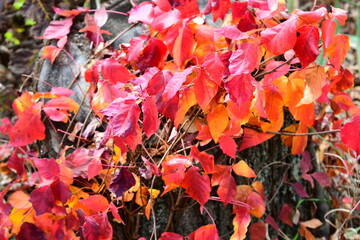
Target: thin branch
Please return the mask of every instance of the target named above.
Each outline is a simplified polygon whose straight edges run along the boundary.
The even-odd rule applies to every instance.
[[[280,135],[291,136],[306,136],[321,135],[330,134],[340,132],[340,129],[331,130],[325,131],[314,132],[308,133],[297,133],[287,132],[279,131],[281,132],[275,131],[269,131],[263,132],[260,127],[255,126],[247,124],[244,124],[243,127],[247,128],[263,133]]]
[[[271,70],[260,73],[254,76],[255,79],[263,76],[267,74],[273,73],[274,72],[278,69],[286,64],[290,63],[290,62],[297,57],[293,56],[292,58],[284,62],[278,66],[273,69],[271,69]]]

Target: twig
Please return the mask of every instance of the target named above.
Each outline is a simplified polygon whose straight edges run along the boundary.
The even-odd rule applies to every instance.
[[[244,124],[243,127],[252,129],[253,130],[264,133],[271,134],[281,135],[292,136],[305,136],[322,135],[334,133],[340,132],[340,129],[331,130],[325,131],[314,132],[308,133],[297,133],[287,132],[267,131],[263,132],[259,127],[250,125],[248,124]]]
[[[263,76],[267,74],[273,73],[274,72],[279,68],[290,62],[297,57],[293,56],[292,58],[284,62],[278,66],[273,69],[271,69],[271,70],[260,73],[254,76],[254,78],[258,78]]]

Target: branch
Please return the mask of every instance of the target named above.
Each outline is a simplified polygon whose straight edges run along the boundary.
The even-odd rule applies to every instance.
[[[293,56],[292,58],[286,61],[278,66],[271,70],[260,73],[254,76],[254,78],[258,78],[263,76],[267,74],[273,73],[274,72],[279,68],[285,65],[286,64],[290,63],[290,62],[297,57]]]
[[[325,131],[314,132],[308,133],[298,133],[286,132],[280,131],[282,132],[273,131],[269,131],[263,132],[260,127],[254,126],[247,124],[245,124],[241,126],[247,128],[263,133],[272,134],[290,136],[305,136],[322,135],[334,133],[340,132],[340,129],[331,130]]]

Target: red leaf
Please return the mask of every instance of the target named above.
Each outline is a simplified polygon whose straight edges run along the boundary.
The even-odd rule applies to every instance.
[[[336,33],[336,23],[335,21],[330,19],[327,19],[323,21],[321,26],[322,34],[322,39],[324,46],[325,50],[326,49],[331,45],[334,40],[334,37]]]
[[[53,194],[55,202],[56,201],[60,201],[64,204],[69,200],[72,195],[72,193],[69,188],[65,183],[60,180],[55,180],[51,185],[51,190]]]
[[[112,239],[112,235],[113,231],[112,227],[108,220],[107,215],[107,213],[100,213],[98,214],[89,216],[85,216],[85,220],[83,225],[81,227],[81,234],[84,239],[91,240],[99,240],[97,239],[106,240]]]
[[[160,120],[158,116],[158,112],[157,109],[155,96],[149,96],[144,99],[146,100],[142,102],[142,109],[144,118],[143,121],[143,128],[145,133],[148,138],[158,130],[160,124]]]
[[[105,109],[101,111],[104,115],[112,117],[110,120],[106,131],[111,135],[123,137],[125,138],[130,135],[137,135],[136,128],[137,123],[139,119],[140,113],[140,108],[136,102],[135,98],[131,96],[124,98],[119,98],[115,100]]]
[[[298,183],[291,183],[291,184],[294,188],[298,195],[302,198],[308,198],[309,196],[306,191],[303,185],[302,184],[297,182]]]
[[[66,166],[73,170],[74,177],[82,176],[83,178],[87,178],[87,174],[88,167],[91,161],[91,159],[89,156],[89,150],[85,148],[81,147],[82,148],[77,148],[76,150],[66,157]]]
[[[328,177],[327,173],[323,172],[315,172],[310,175],[319,182],[319,184],[325,187],[327,187],[331,186],[331,180],[329,176]]]
[[[123,220],[122,219],[118,212],[118,208],[115,206],[113,202],[110,202],[110,207],[109,207],[111,212],[115,219],[123,224],[124,224]]]
[[[235,75],[250,74],[254,69],[259,67],[259,65],[261,58],[261,50],[258,44],[257,43],[247,42],[248,43],[243,43],[239,45],[238,50],[234,51],[231,56],[229,60],[230,64],[229,66],[229,70],[232,75]]]
[[[218,231],[215,225],[213,224],[208,224],[210,225],[206,225],[199,228],[193,232],[188,236],[188,240],[220,240],[220,238],[218,234]]]
[[[314,11],[304,11],[297,9],[296,8],[296,13],[299,17],[300,15],[300,20],[305,20],[306,22],[315,23],[319,22],[327,13],[327,9],[324,7],[322,7]],[[324,21],[326,21],[325,19]]]
[[[211,79],[213,81],[219,85],[221,85],[223,76],[225,69],[225,67],[223,63],[222,62],[220,54],[217,52],[210,52],[205,56],[203,66],[206,71]]]
[[[234,139],[231,137],[223,135],[223,136],[220,137],[219,141],[220,145],[220,149],[227,155],[233,158],[237,157],[236,156],[237,145]]]
[[[293,207],[287,204],[284,204],[281,209],[279,216],[279,219],[284,223],[291,227],[293,226],[292,217],[294,211]]]
[[[246,237],[246,233],[248,229],[248,226],[251,220],[251,217],[248,209],[246,208],[240,207],[242,208],[238,208],[234,209],[234,213],[236,214],[233,220],[234,230],[234,232],[232,236],[231,235],[231,239],[236,239],[241,240],[245,238]]]
[[[186,191],[186,192],[190,197],[199,202],[202,207],[208,200],[210,196],[211,187],[210,186],[210,180],[208,175],[202,175],[197,167],[191,167],[185,174],[183,181],[181,185]]]
[[[300,166],[301,170],[303,173],[307,173],[309,171],[313,169],[313,166],[312,166],[310,153],[307,151],[306,150],[303,154],[303,156],[300,162]]]
[[[242,74],[240,75],[232,75],[227,79],[225,83],[225,87],[230,96],[230,99],[237,103],[239,106],[244,105],[248,106],[250,109],[250,105],[253,98],[254,89],[255,89],[253,85],[251,83],[256,80],[249,74]]]
[[[291,49],[293,49],[296,43],[296,24],[298,20],[298,16],[292,15],[289,19],[272,28],[268,28],[261,32],[261,42],[265,45],[266,49],[275,55],[280,55]],[[286,39],[286,41],[283,40]]]
[[[268,215],[267,216],[265,220],[266,222],[267,223],[273,227],[278,233],[280,229],[279,227],[272,216]]]
[[[202,67],[197,73],[197,74],[194,80],[194,86],[195,96],[198,103],[200,107],[204,110],[206,109],[206,108],[217,93],[218,91],[218,84],[212,80],[212,78]]]
[[[125,168],[122,167],[115,175],[110,184],[110,185],[109,189],[114,193],[115,193],[117,198],[122,197],[125,191],[126,191],[135,185],[136,181],[134,177],[130,171]]]
[[[360,140],[359,142],[360,136],[360,115],[356,115],[347,123],[341,128],[340,133],[342,142],[348,147],[356,151],[357,154],[360,155]]]
[[[146,35],[140,35],[139,37],[135,37],[130,40],[130,47],[126,48],[124,48],[124,52],[125,50],[127,54],[127,60],[130,61],[137,61],[139,57],[144,44],[148,38],[148,36]]]
[[[24,158],[17,155],[16,151],[13,151],[10,156],[8,160],[8,167],[13,169],[16,170],[18,176],[22,177],[24,173],[25,175],[26,173],[24,166]]]
[[[158,240],[184,240],[183,236],[179,234],[170,232],[166,232],[162,233],[160,239]]]
[[[265,240],[266,238],[267,229],[265,224],[263,222],[260,222],[256,223],[252,223],[250,226],[249,230],[250,240]]]
[[[29,144],[36,140],[43,140],[45,137],[45,126],[41,120],[40,111],[35,111],[31,109],[25,109],[21,114],[21,115],[15,124],[12,128],[9,134],[10,140],[10,144],[15,147],[28,145]]]
[[[191,157],[195,160],[201,163],[201,165],[204,170],[206,174],[211,174],[215,172],[214,160],[214,156],[206,153],[207,152],[200,152],[196,146],[192,146],[190,154],[190,158]]]
[[[302,174],[301,177],[306,180],[310,182],[312,188],[314,188],[314,181],[310,174]]]
[[[50,186],[46,185],[36,189],[31,192],[29,201],[31,202],[34,209],[35,209],[36,213],[37,216],[47,212],[51,212],[52,209],[55,205],[55,200]]]
[[[19,240],[44,240],[48,239],[44,231],[40,228],[35,225],[35,224],[27,222],[25,222],[21,225],[20,232],[17,234],[16,239]]]
[[[313,25],[309,24],[310,25],[304,25],[297,29],[298,36],[297,37],[296,44],[294,48],[294,50],[301,63],[303,69],[309,65],[312,62],[316,60],[317,56],[320,52],[319,48],[318,50],[318,45],[320,37],[319,31],[317,27]]]
[[[232,201],[233,201],[236,195],[236,184],[234,179],[232,175],[231,174],[231,170],[232,172],[231,166],[221,165],[216,165],[216,170],[218,171],[212,175],[211,184],[213,186],[220,185],[217,191],[217,193],[220,198],[224,203],[226,205]]]
[[[147,68],[152,67],[156,67],[160,69],[162,69],[164,65],[165,60],[168,54],[167,46],[164,43],[164,42],[157,38],[152,37],[149,40],[146,47],[144,48],[141,56],[140,56],[138,61],[136,65],[143,73]]]
[[[56,121],[60,121],[66,123],[67,123],[69,119],[68,116],[71,115],[67,112],[75,112],[79,109],[79,105],[73,100],[70,98],[61,96],[51,100],[44,105],[43,109],[44,111],[51,120]]]
[[[46,179],[49,180],[54,180],[59,179],[60,175],[60,171],[59,164],[53,158],[51,159],[44,158],[42,159],[37,158],[33,158],[35,165],[39,172],[41,177]]]
[[[73,23],[73,17],[72,17],[62,20],[58,21],[54,21],[50,22],[50,24],[46,29],[44,35],[41,37],[39,38],[52,39],[60,39],[70,33],[70,29]]]
[[[145,24],[151,24],[154,18],[153,5],[152,3],[148,2],[143,2],[138,5],[134,6],[129,12],[128,14],[129,14],[128,22],[131,23],[139,21]]]
[[[88,166],[88,180],[89,180],[100,174],[100,173],[103,169],[102,164],[100,159],[96,158],[95,158],[93,159],[92,159]]]
[[[185,175],[185,171],[186,167],[190,165],[190,162],[188,158],[184,156],[180,155],[170,155],[172,156],[168,156],[162,164],[162,178],[165,184],[164,191],[163,195],[167,192],[180,186],[181,186],[182,183]]]
[[[99,61],[100,63],[101,73],[104,79],[108,80],[113,84],[120,83],[118,82],[125,83],[134,77],[134,76],[135,75],[131,74],[127,68],[112,58],[109,58]]]

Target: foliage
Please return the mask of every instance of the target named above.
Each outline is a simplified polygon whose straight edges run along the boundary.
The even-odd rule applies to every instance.
[[[262,183],[252,179],[258,176],[247,163],[236,156],[237,152],[260,144],[278,134],[282,135],[283,144],[291,148],[292,154],[302,155],[301,166],[302,178],[314,186],[314,180],[326,188],[334,183],[328,174],[314,169],[306,148],[309,136],[341,133],[342,142],[337,138],[337,153],[352,159],[359,153],[359,110],[347,92],[353,85],[353,75],[341,65],[349,48],[349,37],[336,33],[336,20],[343,25],[347,17],[344,11],[334,8],[329,11],[321,5],[311,11],[296,10],[288,14],[283,1],[211,1],[202,12],[196,1],[178,1],[155,0],[136,5],[129,13],[129,23],[141,22],[148,27],[148,33],[134,38],[119,49],[102,53],[106,47],[101,34],[111,34],[101,29],[107,18],[106,9],[97,10],[92,16],[90,10],[83,8],[68,10],[54,9],[63,19],[51,22],[41,38],[58,40],[56,46],[45,46],[42,57],[56,64],[56,59],[60,52],[64,51],[75,16],[85,15],[86,27],[79,31],[86,33],[96,50],[83,75],[90,86],[87,92],[91,108],[95,115],[91,123],[67,133],[73,146],[60,146],[57,159],[48,158],[36,150],[34,142],[46,139],[45,122],[68,122],[80,106],[70,98],[72,91],[64,88],[52,88],[51,93],[23,92],[12,104],[17,119],[13,121],[3,117],[0,129],[3,136],[8,136],[8,142],[1,144],[2,159],[9,159],[3,168],[17,173],[17,177],[1,194],[1,237],[8,238],[15,235],[22,240],[34,235],[50,239],[78,238],[93,239],[112,239],[112,228],[109,219],[123,224],[122,216],[129,214],[128,202],[137,203],[136,213],[154,221],[156,217],[153,208],[157,200],[172,191],[178,191],[179,197],[190,197],[199,204],[199,211],[206,211],[206,202],[219,200],[232,205],[234,214],[232,239],[244,239],[249,231],[250,239],[265,239],[268,225],[281,234],[277,221],[292,226],[298,223],[294,214],[298,209],[286,204],[282,206],[278,220],[266,214],[266,198]],[[220,239],[214,220],[212,224],[203,226],[188,235],[187,239]],[[210,143],[220,148],[231,164],[218,163],[213,155],[198,149]],[[314,237],[309,230],[323,224],[317,219],[300,223],[299,233],[307,239]],[[301,182],[290,182],[301,198],[310,197]],[[221,19],[225,24],[219,28],[207,24],[203,16],[211,13],[214,21]],[[160,239],[184,239],[180,234],[163,232]],[[354,162],[342,160],[350,176],[356,171]],[[284,126],[284,114],[290,114],[297,124]],[[316,64],[321,49],[327,62],[324,66]],[[233,175],[244,177],[250,184],[236,184]],[[163,180],[164,189],[154,189],[154,181]],[[355,211],[357,199],[350,199]],[[15,183],[21,183],[24,187],[15,187]]]

